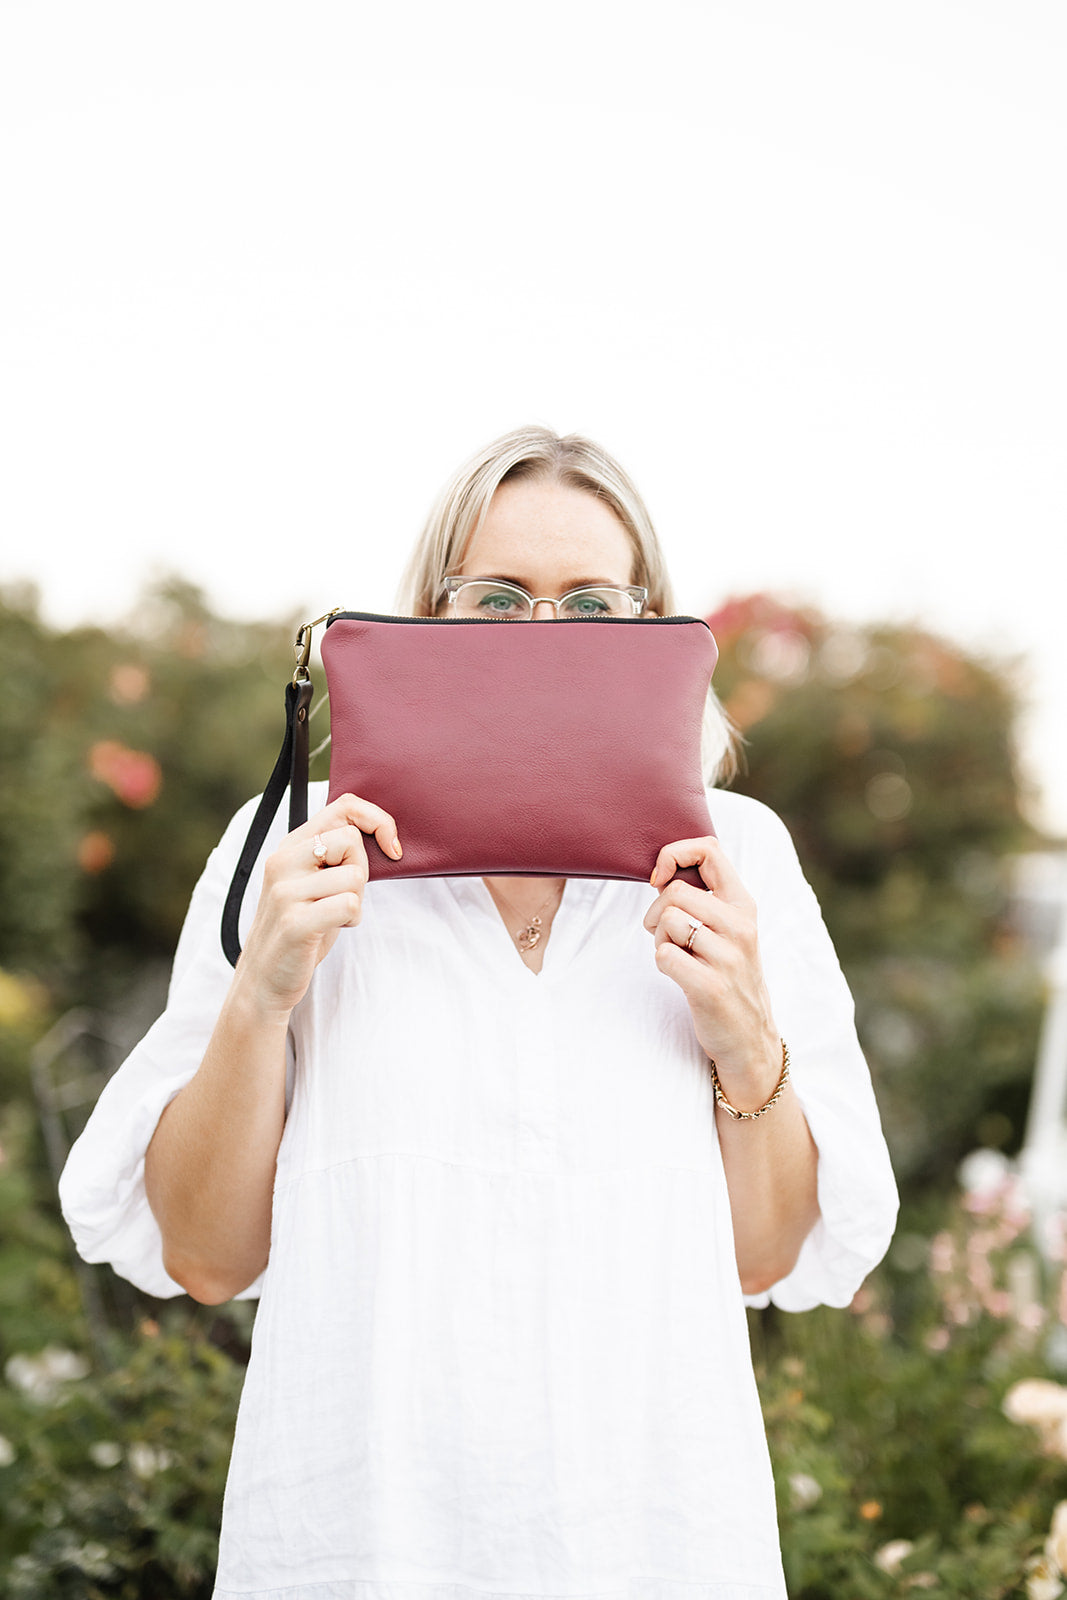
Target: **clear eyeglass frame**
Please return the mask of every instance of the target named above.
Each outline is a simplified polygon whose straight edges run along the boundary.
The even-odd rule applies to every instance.
[[[558,597],[534,596],[519,585],[489,578],[451,576],[444,579],[441,597],[447,599],[451,616],[484,617],[491,620],[530,621],[537,604],[546,603],[554,607],[557,619],[594,620],[603,617],[613,618],[640,617],[648,598],[648,589],[640,586],[586,585],[573,589]],[[495,611],[476,603],[478,590],[485,601],[493,597],[509,600],[525,608],[517,612]],[[579,610],[583,601],[593,602],[597,609]],[[463,601],[460,597],[464,589],[470,591]]]

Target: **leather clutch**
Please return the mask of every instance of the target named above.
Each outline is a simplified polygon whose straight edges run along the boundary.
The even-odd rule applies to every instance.
[[[398,863],[385,855],[371,836],[366,839],[371,881],[424,876],[522,875],[648,880],[662,845],[713,833],[700,760],[703,716],[718,649],[707,623],[692,617],[507,622],[484,619],[406,618],[340,611],[329,616],[321,650],[330,698],[331,742],[329,798],[351,792],[387,810],[395,818],[405,853]],[[306,820],[307,660],[310,631],[301,630],[302,664],[287,694],[287,739],[249,836],[223,916],[223,945],[232,962],[238,957],[237,916],[243,889],[285,787],[290,788],[290,830]],[[700,885],[696,868],[678,874]]]

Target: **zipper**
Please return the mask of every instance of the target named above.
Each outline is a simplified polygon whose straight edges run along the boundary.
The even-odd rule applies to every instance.
[[[446,623],[450,626],[496,624],[510,622],[508,618],[476,617],[455,618],[443,617],[413,617],[355,612],[338,608],[317,621],[325,621],[327,628],[335,621],[350,620],[422,625]],[[697,622],[706,627],[710,625],[702,618],[680,614],[663,617],[616,617],[541,619],[532,619],[520,626],[556,625],[560,622],[567,624],[585,624],[591,621],[598,625],[631,625],[636,623],[655,622],[674,624]],[[305,629],[318,624],[305,624]]]
[[[296,665],[291,682],[296,685],[310,681],[309,662],[314,628],[325,622],[327,630],[334,622],[341,620],[366,621],[405,625],[446,624],[450,627],[468,625],[498,625],[511,619],[484,617],[471,618],[413,617],[348,611],[340,606],[311,621],[303,623],[298,628],[294,644]],[[563,624],[583,625],[593,622],[598,626],[611,625],[630,625],[649,622],[665,624],[690,624],[695,622],[708,628],[704,619],[686,615],[676,615],[665,617],[617,617],[533,619],[520,626],[556,625]]]

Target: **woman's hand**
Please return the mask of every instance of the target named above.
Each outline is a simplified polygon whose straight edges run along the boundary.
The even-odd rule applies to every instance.
[[[267,860],[259,904],[237,968],[245,984],[251,982],[263,1011],[289,1013],[306,992],[317,966],[332,947],[341,929],[358,925],[369,869],[363,835],[372,833],[385,853],[398,860],[402,853],[394,819],[382,809],[348,793],[340,797],[292,832]]]
[[[726,1095],[739,1110],[755,1109],[771,1095],[782,1070],[782,1049],[761,967],[755,904],[714,836],[670,844],[660,852],[652,878],[653,886],[665,885],[645,917],[644,926],[655,935],[657,966],[682,989],[690,1008],[696,1035],[706,1054],[714,1060]],[[697,866],[706,889],[700,889],[671,878],[677,867]]]
[[[263,887],[255,917],[205,1055],[196,1073],[164,1109],[145,1156],[146,1195],[162,1233],[165,1270],[196,1299],[215,1305],[247,1287],[266,1265],[269,1253],[276,1162],[286,1116],[286,1037],[291,1009],[304,996],[316,968],[343,929],[359,923],[369,868],[363,836],[372,832],[385,853],[399,860],[401,852],[394,820],[380,808],[351,795],[343,795],[289,835],[266,862]]]
[[[660,853],[651,882],[665,885],[644,920],[655,936],[657,964],[686,994],[700,1046],[715,1062],[724,1093],[737,1111],[757,1111],[772,1095],[782,1073],[783,1053],[762,971],[756,927],[756,907],[714,836],[671,844]],[[717,1119],[719,1141],[730,1201],[739,1280],[745,1293],[762,1294],[790,1272],[818,1215],[817,1150],[791,1083],[767,1115],[751,1120]],[[706,889],[670,880],[677,867],[697,866]]]

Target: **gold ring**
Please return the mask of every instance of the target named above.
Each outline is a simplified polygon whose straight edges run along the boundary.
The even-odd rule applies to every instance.
[[[691,927],[689,935],[683,948],[687,951],[691,953],[696,935],[703,927],[702,923],[694,919],[690,919]]]
[[[312,854],[318,867],[323,867],[327,864],[326,860],[327,852],[327,846],[321,834],[316,834],[314,838]]]

